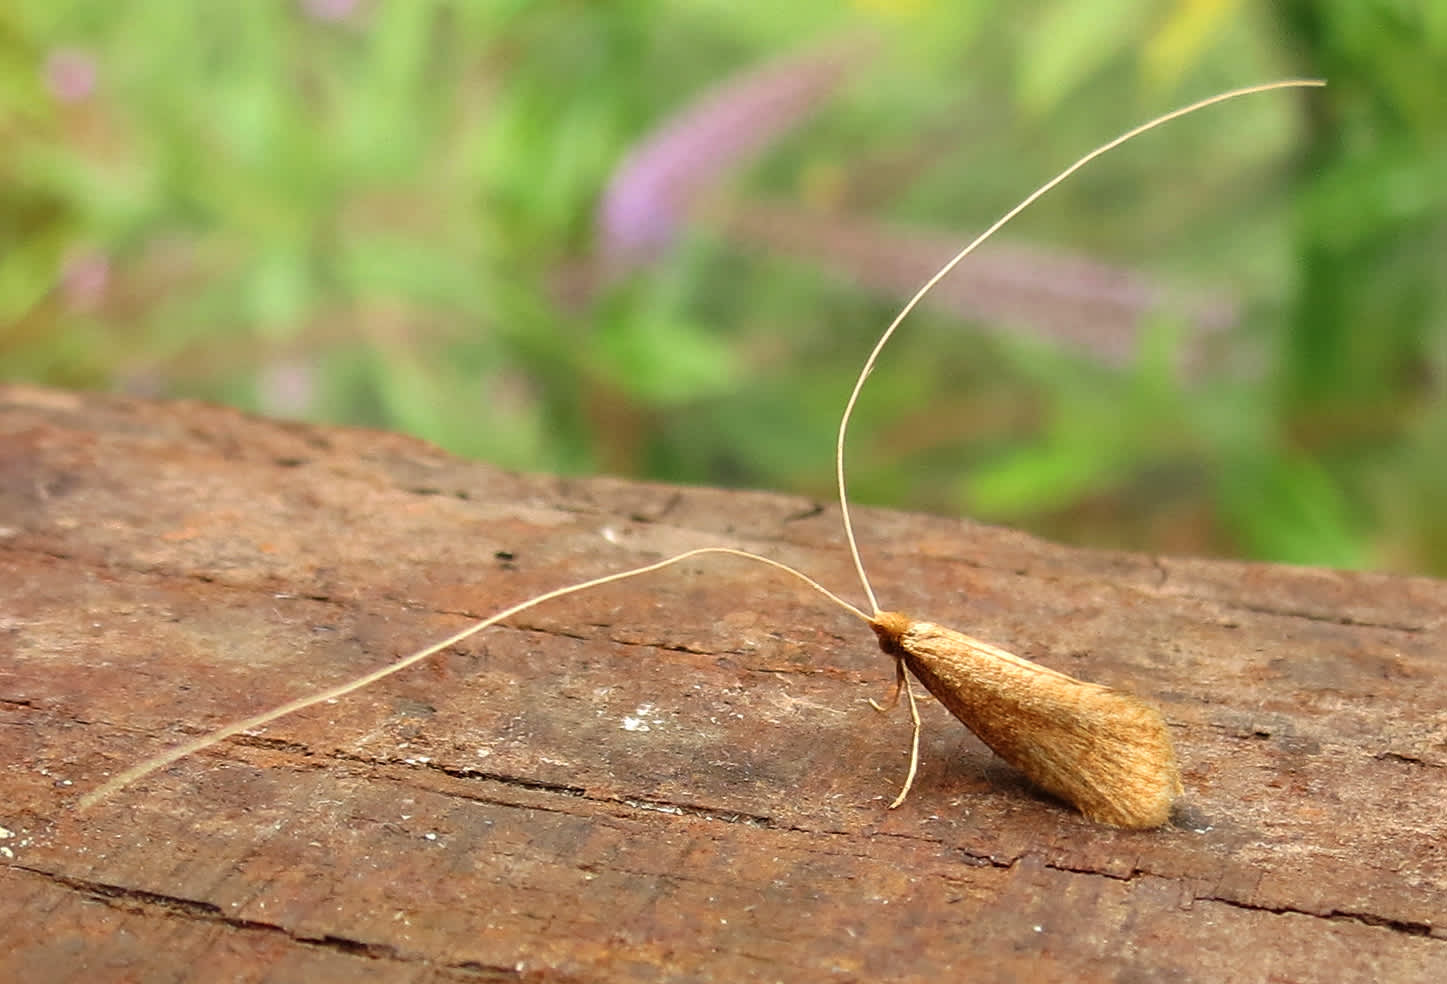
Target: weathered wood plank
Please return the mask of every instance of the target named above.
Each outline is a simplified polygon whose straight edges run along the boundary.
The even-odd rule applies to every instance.
[[[863,625],[765,568],[716,557],[540,608],[362,692],[178,763],[82,815],[73,801],[115,771],[186,737],[366,670],[531,593],[709,543],[760,550],[848,592],[852,577],[834,509],[787,496],[508,475],[396,436],[264,422],[216,408],[0,388],[0,828],[0,980],[652,980],[933,979],[948,971],[993,980],[1447,980],[1447,585],[1431,580],[1077,551],[976,524],[878,511],[858,517],[863,546],[884,605],[948,623],[1085,678],[1130,687],[1161,705],[1179,746],[1188,796],[1177,827],[1142,834],[1100,828],[1028,788],[936,705],[927,705],[921,777],[901,810],[885,810],[906,765],[907,723],[863,703],[886,692],[892,669]]]

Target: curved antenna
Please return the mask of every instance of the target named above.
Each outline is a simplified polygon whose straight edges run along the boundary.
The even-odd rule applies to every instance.
[[[796,577],[866,623],[872,621],[865,613],[801,572],[779,561],[733,548],[704,546],[646,565],[552,590],[518,603],[390,664],[317,693],[303,697],[223,727],[161,753],[122,772],[80,798],[77,809],[85,810],[139,779],[182,758],[216,744],[239,733],[253,729],[314,705],[347,695],[417,663],[510,617],[550,600],[658,570],[701,554],[725,554],[756,560]]]
[[[881,611],[863,566],[853,529],[846,491],[844,456],[847,428],[866,379],[874,369],[880,353],[902,322],[931,290],[961,262],[990,237],[1024,210],[1090,162],[1147,131],[1206,107],[1243,96],[1285,88],[1325,86],[1326,81],[1317,79],[1292,79],[1235,89],[1206,98],[1164,114],[1138,126],[1089,152],[1033,192],[962,249],[923,285],[904,306],[876,343],[856,381],[841,418],[836,447],[836,474],[844,529],[855,567],[872,611],[877,615]]]

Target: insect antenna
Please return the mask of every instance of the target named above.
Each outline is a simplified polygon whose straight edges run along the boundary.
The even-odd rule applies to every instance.
[[[1035,190],[960,250],[918,289],[884,331],[867,358],[846,401],[838,429],[835,458],[837,486],[844,532],[854,566],[867,599],[869,608],[875,618],[883,614],[863,564],[854,529],[848,500],[845,470],[845,452],[848,427],[866,380],[874,370],[882,351],[904,320],[927,295],[969,255],[1022,212],[1089,163],[1136,137],[1172,121],[1210,106],[1245,96],[1286,88],[1325,86],[1324,80],[1292,79],[1234,89],[1205,98],[1163,114],[1137,126],[1088,152]],[[912,690],[900,656],[896,655],[898,670],[896,689],[888,707],[897,702],[901,683],[909,698],[914,728],[911,757],[908,774],[903,790],[891,807],[896,807],[904,801],[917,770],[920,724]]]

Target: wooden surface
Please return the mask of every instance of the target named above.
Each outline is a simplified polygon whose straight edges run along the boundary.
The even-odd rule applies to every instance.
[[[381,664],[529,594],[701,545],[736,545],[787,561],[857,598],[834,507],[783,496],[509,475],[397,436],[257,421],[223,409],[8,387],[0,398],[0,981],[525,981],[546,980],[1447,981],[1447,584],[1428,580],[1070,550],[968,522],[865,510],[858,522],[881,604],[952,625],[1084,678],[1131,688],[1161,705],[1179,747],[1187,793],[1176,827],[1134,834],[1096,826],[1028,788],[934,703],[926,704],[922,770],[907,804],[887,812],[907,761],[907,718],[875,714],[864,700],[886,695],[892,669],[865,626],[762,565],[715,557],[545,606],[362,692],[181,761],[83,815],[74,800],[112,773],[187,737]]]

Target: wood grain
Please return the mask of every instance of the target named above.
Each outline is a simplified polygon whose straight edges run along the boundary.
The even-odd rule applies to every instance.
[[[771,570],[719,557],[555,603],[364,691],[175,764],[84,815],[73,802],[114,771],[201,731],[371,668],[531,593],[707,544],[754,548],[853,593],[835,508],[787,496],[506,474],[395,435],[268,422],[218,408],[0,387],[0,979],[121,981],[920,980],[1429,981],[1447,979],[1447,585],[1433,580],[1071,550],[970,522],[870,510],[856,520],[882,604],[956,627],[1070,674],[1135,691],[1162,708],[1181,758],[1185,811],[1179,825],[1147,833],[1102,828],[1033,790],[934,703],[926,704],[922,771],[904,807],[885,810],[907,763],[907,718],[876,715],[864,701],[888,694],[893,668],[859,622]]]

